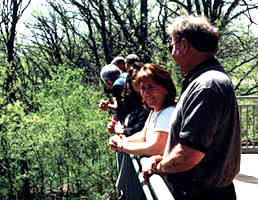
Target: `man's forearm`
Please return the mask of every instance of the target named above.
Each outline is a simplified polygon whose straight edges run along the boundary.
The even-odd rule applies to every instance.
[[[199,151],[183,145],[179,144],[172,149],[172,150],[169,154],[165,156],[157,166],[157,171],[163,173],[177,173],[187,171],[194,167],[195,166],[202,160],[205,155],[205,154]]]

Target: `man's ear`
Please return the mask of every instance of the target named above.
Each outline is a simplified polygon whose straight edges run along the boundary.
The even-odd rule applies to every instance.
[[[189,51],[190,47],[190,43],[184,38],[181,38],[180,44],[181,42],[182,53],[185,54]]]

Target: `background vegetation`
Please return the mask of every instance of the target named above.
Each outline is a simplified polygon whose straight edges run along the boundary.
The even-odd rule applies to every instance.
[[[85,87],[82,83],[82,69],[71,70],[63,64],[51,80],[47,81],[40,91],[34,94],[35,101],[40,105],[37,112],[25,113],[23,107],[23,103],[18,101],[5,107],[1,111],[0,127],[1,125],[0,138],[1,142],[0,149],[1,164],[0,169],[1,176],[0,183],[0,196],[8,197],[8,199],[24,199],[53,199],[64,196],[75,196],[87,199],[106,199],[115,194],[114,185],[114,179],[116,175],[116,167],[113,153],[109,149],[107,143],[108,134],[106,130],[106,125],[108,117],[106,113],[102,112],[97,109],[97,104],[101,96],[101,92],[92,87]]]
[[[258,10],[258,2],[245,0],[207,0],[199,1],[155,0],[151,1],[143,0],[97,0],[93,1],[85,0],[46,0],[41,10],[35,10],[26,25],[30,32],[25,35],[17,33],[17,25],[32,0],[1,0],[0,5],[0,142],[0,199],[54,199],[58,197],[89,199],[112,199],[117,195],[114,186],[116,175],[116,169],[114,155],[107,147],[107,140],[109,136],[106,130],[106,124],[110,117],[107,113],[102,112],[97,109],[97,104],[103,96],[102,84],[99,79],[99,72],[102,66],[110,62],[116,54],[125,56],[132,52],[138,54],[144,62],[160,63],[170,71],[179,92],[182,78],[168,50],[169,38],[165,31],[167,27],[174,17],[183,14],[204,14],[219,28],[221,35],[220,49],[217,56],[232,77],[237,95],[258,95],[258,51],[258,40],[257,35],[250,27],[258,23],[252,14]]]

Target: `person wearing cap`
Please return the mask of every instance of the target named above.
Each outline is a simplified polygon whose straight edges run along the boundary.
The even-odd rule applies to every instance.
[[[130,136],[139,131],[143,128],[149,113],[149,110],[146,110],[143,106],[141,97],[136,87],[133,83],[134,78],[130,76],[130,78],[127,73],[117,73],[117,68],[114,68],[114,64],[111,64],[101,70],[101,76],[103,81],[112,89],[112,93],[117,99],[117,104],[116,108],[115,113],[112,117],[112,121],[108,123],[108,132],[116,134],[122,134],[126,136]],[[137,177],[129,154],[122,152],[117,152],[116,155],[117,163],[118,177],[116,185],[120,192],[120,199],[133,200],[144,200],[144,195]]]
[[[117,66],[113,64],[109,64],[109,65],[104,66],[101,70],[100,74],[101,78],[105,84],[111,91],[113,97],[112,101],[108,100],[104,100],[102,99],[99,104],[99,108],[104,111],[108,110],[112,112],[113,113],[112,118],[112,120],[108,123],[107,128],[108,126],[108,131],[112,133],[115,125],[117,121],[122,121],[123,112],[125,111],[121,110],[122,106],[122,94],[125,86],[126,76],[127,78],[127,73],[121,73],[121,71]]]
[[[115,87],[113,87],[113,85],[118,78],[120,77],[121,73],[120,69],[115,65],[113,64],[110,64],[106,65],[101,69],[100,76],[103,81],[105,85],[111,92],[114,98],[112,102],[108,100],[104,100],[102,99],[99,104],[99,108],[102,110],[106,111],[107,110],[115,111],[117,108],[117,101],[121,101],[118,99],[121,99],[121,92],[119,93],[120,89],[121,91],[121,87],[117,82]]]
[[[115,64],[122,72],[126,72],[125,63],[125,58],[121,56],[116,56],[111,62],[111,64]]]
[[[122,73],[126,72],[125,67],[125,58],[121,56],[116,56],[111,62],[110,64],[113,64],[117,66],[121,71],[121,73]],[[104,92],[110,100],[111,102],[112,91],[110,87],[108,87],[105,83],[104,88]]]
[[[125,85],[128,73],[122,73],[114,82],[112,86],[112,94],[115,98],[115,110],[114,108],[115,113],[112,118],[112,120],[107,126],[110,133],[114,133],[114,127],[117,122],[121,122],[122,123],[124,119],[124,117],[127,113],[128,112],[124,105],[123,98],[123,94],[125,89]]]

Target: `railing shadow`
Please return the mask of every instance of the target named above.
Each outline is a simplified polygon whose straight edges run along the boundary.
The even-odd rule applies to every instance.
[[[245,174],[241,174],[241,173],[237,175],[235,179],[239,181],[247,183],[258,184],[258,178],[254,177],[255,176],[250,176]]]

